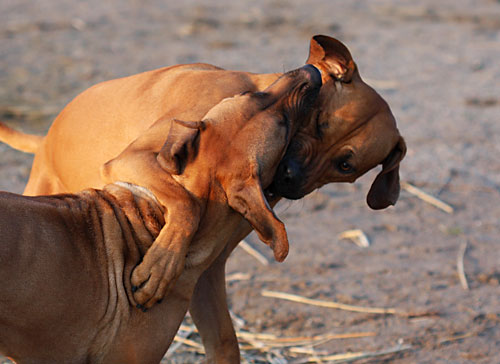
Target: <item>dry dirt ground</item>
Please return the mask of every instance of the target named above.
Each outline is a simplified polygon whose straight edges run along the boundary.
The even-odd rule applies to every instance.
[[[397,353],[354,360],[358,363],[500,363],[500,6],[499,0],[350,1],[334,0],[213,1],[189,0],[175,2],[158,0],[126,1],[1,0],[0,5],[0,118],[17,128],[43,134],[59,110],[77,94],[94,83],[167,65],[202,61],[228,68],[258,72],[284,71],[300,66],[306,60],[310,36],[317,34],[333,35],[348,44],[363,76],[388,100],[410,149],[401,169],[401,178],[454,207],[454,213],[447,213],[403,191],[397,206],[380,212],[370,211],[363,200],[375,173],[371,173],[352,185],[328,185],[299,202],[283,202],[277,210],[287,226],[292,251],[284,264],[271,263],[271,254],[252,236],[247,241],[270,260],[270,265],[264,266],[239,247],[230,259],[227,270],[229,299],[232,312],[239,318],[239,330],[288,337],[320,335],[330,333],[372,333],[368,337],[331,340],[320,345],[295,349],[277,348],[275,343],[242,353],[244,362],[299,363],[316,355],[383,351],[396,348]],[[0,189],[21,192],[29,174],[31,157],[0,145]],[[281,291],[312,298],[368,307],[391,307],[403,312],[428,314],[421,316],[359,313],[264,297],[261,290]],[[369,248],[362,248],[337,236],[340,232],[353,228],[362,229],[372,242]],[[197,363],[204,359],[189,346],[181,346],[164,362]],[[460,283],[457,265],[464,247],[463,264],[469,290]],[[200,341],[194,333],[189,338]]]

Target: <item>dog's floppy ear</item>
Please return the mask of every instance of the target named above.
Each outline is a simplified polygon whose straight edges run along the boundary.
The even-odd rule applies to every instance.
[[[250,178],[238,183],[231,184],[226,190],[229,206],[244,217],[252,226],[255,230],[261,241],[270,246],[273,250],[276,261],[281,262],[285,259],[288,253],[289,249],[287,234],[284,225],[277,217],[267,201],[258,178]]]
[[[343,43],[334,38],[322,35],[316,35],[311,39],[309,57],[306,63],[314,65],[337,80],[344,82],[350,82],[356,66],[348,49]]]
[[[165,142],[158,154],[157,160],[161,167],[169,173],[177,175],[182,173],[187,163],[195,158],[198,150],[200,131],[205,128],[205,124],[203,121],[193,122],[188,122],[175,119],[172,122],[169,133]]]
[[[406,145],[404,139],[400,137],[399,141],[388,156],[384,161],[382,170],[375,179],[371,187],[367,196],[367,203],[373,210],[383,209],[396,203],[400,193],[399,172],[399,165],[406,153]]]

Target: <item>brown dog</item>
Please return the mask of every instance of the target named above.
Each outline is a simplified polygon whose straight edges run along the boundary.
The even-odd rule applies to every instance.
[[[45,138],[0,132],[0,139],[23,150],[37,153],[25,194],[36,194],[76,191],[89,186],[102,187],[104,183],[99,171],[105,163],[119,154],[157,120],[175,118],[186,120],[199,120],[214,105],[224,98],[246,91],[260,91],[277,79],[280,74],[254,74],[243,72],[226,71],[211,65],[197,64],[170,67],[100,84],[82,93],[65,108],[57,118]],[[362,80],[347,48],[337,40],[324,36],[316,36],[311,39],[310,53],[307,62],[321,70],[323,84],[318,98],[304,130],[295,135],[279,167],[270,189],[276,197],[299,198],[326,183],[352,181],[381,162],[384,167],[373,183],[368,196],[368,203],[373,208],[382,208],[395,203],[399,192],[398,166],[406,151],[404,141],[397,130],[394,118],[386,102]],[[226,363],[239,363],[238,346],[226,304],[224,270],[226,259],[241,239],[252,230],[244,221],[236,228],[225,249],[216,260],[199,278],[191,303],[190,311],[202,337],[209,362]],[[148,173],[147,160],[136,174]],[[163,141],[158,140],[156,148],[160,149]]]
[[[0,276],[4,285],[0,307],[0,351],[20,363],[96,363],[137,364],[158,363],[172,340],[189,306],[189,301],[198,278],[220,253],[244,216],[265,242],[273,246],[279,260],[286,256],[288,245],[284,226],[275,216],[264,195],[264,188],[269,184],[291,138],[296,132],[319,91],[321,80],[319,72],[311,65],[295,71],[287,73],[261,93],[249,93],[223,101],[210,110],[202,122],[194,123],[160,121],[150,129],[157,135],[168,135],[165,144],[156,155],[162,196],[170,194],[178,197],[166,203],[145,188],[122,182],[105,186],[103,190],[87,190],[75,195],[28,197],[0,192]],[[173,230],[181,237],[181,267],[187,267],[172,292],[164,301],[145,314],[133,308],[132,287],[129,280],[132,270],[142,257],[164,258],[154,247],[162,243],[160,238],[166,229]],[[137,153],[132,153],[130,163],[133,168]],[[175,173],[176,178],[169,178],[165,170]],[[186,210],[178,211],[178,205],[187,206]],[[140,138],[132,147],[142,146]],[[154,298],[164,298],[162,293]]]
[[[184,268],[186,253],[192,237],[196,233],[201,217],[207,214],[216,226],[221,216],[230,212],[213,212],[207,205],[216,202],[221,206],[229,206],[243,216],[253,227],[262,241],[272,247],[277,261],[283,261],[288,253],[288,242],[283,224],[275,216],[264,195],[264,188],[270,185],[279,162],[284,155],[291,137],[299,130],[305,129],[299,122],[307,121],[307,113],[318,94],[321,83],[320,72],[312,66],[305,66],[298,70],[286,73],[261,93],[249,93],[224,100],[209,111],[201,122],[173,121],[164,118],[157,122],[118,156],[103,166],[102,175],[106,182],[124,181],[150,189],[165,209],[165,225],[154,244],[147,252],[142,263],[134,270],[132,277],[136,301],[148,309],[157,301],[162,300]],[[158,140],[168,135],[162,147]],[[146,165],[148,170],[138,173]]]

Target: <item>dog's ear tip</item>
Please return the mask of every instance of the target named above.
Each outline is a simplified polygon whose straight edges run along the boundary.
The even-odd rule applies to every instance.
[[[348,49],[342,42],[332,37],[321,35],[316,35],[311,38],[309,56],[306,63],[322,67],[328,74],[332,74],[337,79],[345,82],[349,82],[356,68],[356,66]]]
[[[373,210],[381,210],[387,208],[391,206],[395,206],[399,198],[399,187],[396,191],[374,191],[371,189],[367,196],[366,201],[368,206]]]
[[[288,255],[288,249],[285,251],[274,252],[275,260],[280,263],[285,261],[285,260]]]
[[[395,201],[391,201],[385,200],[384,201],[380,200],[375,200],[377,201],[367,199],[367,203],[369,207],[373,210],[381,210],[395,205],[396,203]]]
[[[368,206],[372,209],[377,210],[383,209],[396,204],[400,195],[401,185],[400,187],[399,165],[406,153],[406,145],[404,140],[401,136],[393,149],[383,162],[383,169],[376,177],[371,186],[366,198]]]

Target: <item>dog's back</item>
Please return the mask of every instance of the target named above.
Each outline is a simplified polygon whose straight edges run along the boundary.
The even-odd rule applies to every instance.
[[[83,362],[87,356],[86,349],[90,344],[92,339],[91,333],[98,324],[98,318],[93,314],[98,306],[95,299],[102,295],[101,287],[94,284],[99,273],[90,268],[101,262],[95,249],[91,249],[89,238],[95,233],[86,222],[88,215],[76,213],[85,209],[80,199],[73,196],[47,197],[30,198],[9,193],[1,192],[0,197],[0,279],[2,283],[2,298],[0,302],[0,351],[22,362],[50,363],[59,362]],[[73,326],[79,330],[70,330]]]
[[[88,190],[75,194],[29,197],[0,191],[0,279],[3,288],[0,303],[0,352],[19,363],[117,363],[156,363],[161,359],[185,312],[176,312],[176,299],[164,306],[166,311],[146,316],[131,303],[130,273],[142,255],[152,243],[163,222],[159,207],[150,199],[135,195],[121,186],[106,186],[104,191]],[[143,214],[156,222],[140,218]]]

